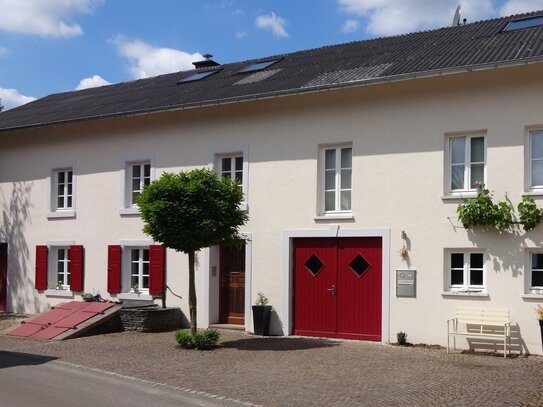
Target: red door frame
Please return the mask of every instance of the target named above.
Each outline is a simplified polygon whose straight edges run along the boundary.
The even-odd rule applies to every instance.
[[[8,243],[0,243],[0,312],[4,312],[7,311],[7,277],[8,255]]]
[[[347,237],[343,238],[297,238],[293,240],[294,254],[294,306],[293,321],[294,333],[298,335],[332,337],[381,341],[382,327],[382,257],[383,243],[381,237]],[[349,265],[360,254],[369,264],[369,268],[360,277]],[[318,264],[320,260],[324,265],[314,276],[306,268],[305,263],[312,255],[316,255]]]

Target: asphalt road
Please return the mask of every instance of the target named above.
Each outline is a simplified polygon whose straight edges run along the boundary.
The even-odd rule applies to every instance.
[[[231,401],[220,400],[153,383],[100,371],[83,368],[57,361],[53,358],[41,357],[21,353],[0,351],[0,407],[75,407],[113,406],[120,407],[147,407],[151,406],[166,407],[194,407],[238,406],[242,404]]]

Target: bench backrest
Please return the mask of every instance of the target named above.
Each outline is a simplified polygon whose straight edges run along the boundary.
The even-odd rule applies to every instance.
[[[467,324],[490,325],[503,325],[510,322],[510,312],[506,309],[487,308],[479,307],[467,307],[461,306],[457,308],[456,317],[458,321]]]

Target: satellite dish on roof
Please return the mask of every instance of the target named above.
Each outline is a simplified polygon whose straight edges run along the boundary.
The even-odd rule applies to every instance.
[[[456,26],[460,25],[460,15],[461,5],[458,5],[456,9],[455,14],[453,18],[452,25],[452,27],[456,27]]]

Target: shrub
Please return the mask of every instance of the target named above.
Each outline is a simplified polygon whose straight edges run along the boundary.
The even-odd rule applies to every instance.
[[[220,336],[219,330],[208,329],[202,332],[198,332],[192,337],[194,346],[198,349],[211,349],[216,346]]]
[[[175,332],[175,338],[178,343],[182,348],[189,349],[195,348],[197,349],[204,350],[211,349],[217,346],[218,341],[220,336],[220,331],[213,329],[209,329],[202,331],[197,331],[193,336],[189,330],[179,330]]]
[[[189,330],[179,330],[175,332],[175,336],[176,340],[181,347],[186,348],[192,348],[192,336]]]
[[[407,343],[407,334],[404,332],[401,331],[397,333],[397,341],[400,346],[405,346]]]

